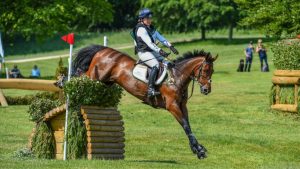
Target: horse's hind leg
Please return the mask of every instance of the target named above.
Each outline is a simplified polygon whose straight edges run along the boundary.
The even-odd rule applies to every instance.
[[[200,144],[199,144],[197,140],[193,134],[189,123],[187,110],[185,104],[180,106],[175,102],[171,103],[172,104],[167,105],[167,110],[168,110],[172,113],[183,128],[189,140],[190,146],[193,153],[197,154],[197,155],[199,159],[202,159],[206,157],[206,149]]]

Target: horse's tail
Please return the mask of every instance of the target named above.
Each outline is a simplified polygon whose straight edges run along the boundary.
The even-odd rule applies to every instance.
[[[105,49],[106,47],[99,45],[90,45],[90,46],[83,48],[77,53],[76,57],[73,62],[73,68],[72,75],[78,76],[79,75],[86,72],[89,68],[91,62],[96,53],[100,51],[101,50]]]

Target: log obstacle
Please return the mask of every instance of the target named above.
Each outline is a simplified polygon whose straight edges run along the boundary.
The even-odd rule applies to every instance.
[[[124,140],[125,142],[124,135],[124,130],[122,118],[119,111],[114,108],[104,108],[92,106],[81,106],[81,112],[85,121],[87,132],[87,159],[98,159],[96,158],[104,159],[124,159],[124,154],[125,152],[124,147],[125,147]]]
[[[62,90],[53,84],[57,81],[53,80],[45,80],[27,79],[0,79],[0,89],[15,89],[32,90],[36,90],[54,92],[59,92],[60,94],[60,99],[62,95]],[[7,105],[6,100],[2,92],[0,90],[0,101],[2,106],[6,106]]]
[[[81,106],[81,113],[83,117],[87,132],[86,134],[87,146],[86,150],[88,159],[124,159],[125,147],[125,141],[124,136],[125,136],[122,118],[119,111],[115,108],[104,108],[93,106]],[[63,152],[64,130],[65,116],[66,106],[62,104],[62,106],[55,108],[44,115],[43,121],[47,122],[50,124],[52,132],[54,136],[55,144],[55,155],[56,159],[63,159]]]
[[[15,89],[34,90],[48,91],[55,92],[59,92],[61,89],[55,86],[54,83],[57,81],[53,80],[45,80],[27,79],[0,79],[0,89]]]
[[[275,97],[275,104],[271,105],[271,108],[275,110],[285,111],[298,113],[298,92],[300,81],[300,70],[276,70],[273,75],[274,75],[272,78],[272,82],[275,87],[276,92]],[[280,101],[280,91],[282,86],[288,86],[286,85],[293,86],[294,86],[294,104],[281,104]]]

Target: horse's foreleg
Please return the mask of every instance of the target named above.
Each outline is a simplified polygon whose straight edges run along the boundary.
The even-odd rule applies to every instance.
[[[184,115],[182,126],[186,134],[189,139],[191,149],[193,152],[193,153],[197,154],[198,158],[201,159],[206,157],[206,150],[204,146],[198,143],[197,139],[196,138],[192,132],[191,129],[188,116],[188,111],[185,103],[181,104],[181,109],[183,113],[183,117]]]
[[[198,158],[201,159],[205,158],[206,156],[206,149],[200,144],[199,144],[197,140],[193,134],[191,130],[191,128],[189,124],[188,116],[186,107],[183,105],[179,106],[176,102],[170,103],[172,104],[167,105],[167,110],[170,111],[177,120],[180,123],[184,130],[189,140],[190,146],[193,152],[193,153],[197,154]]]

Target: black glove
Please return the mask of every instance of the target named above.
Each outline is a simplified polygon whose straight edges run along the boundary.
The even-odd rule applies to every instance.
[[[175,46],[170,46],[170,50],[176,55],[180,54],[179,53],[174,47]]]
[[[167,53],[161,49],[160,48],[159,54],[164,57],[169,57],[167,56],[171,53]]]

